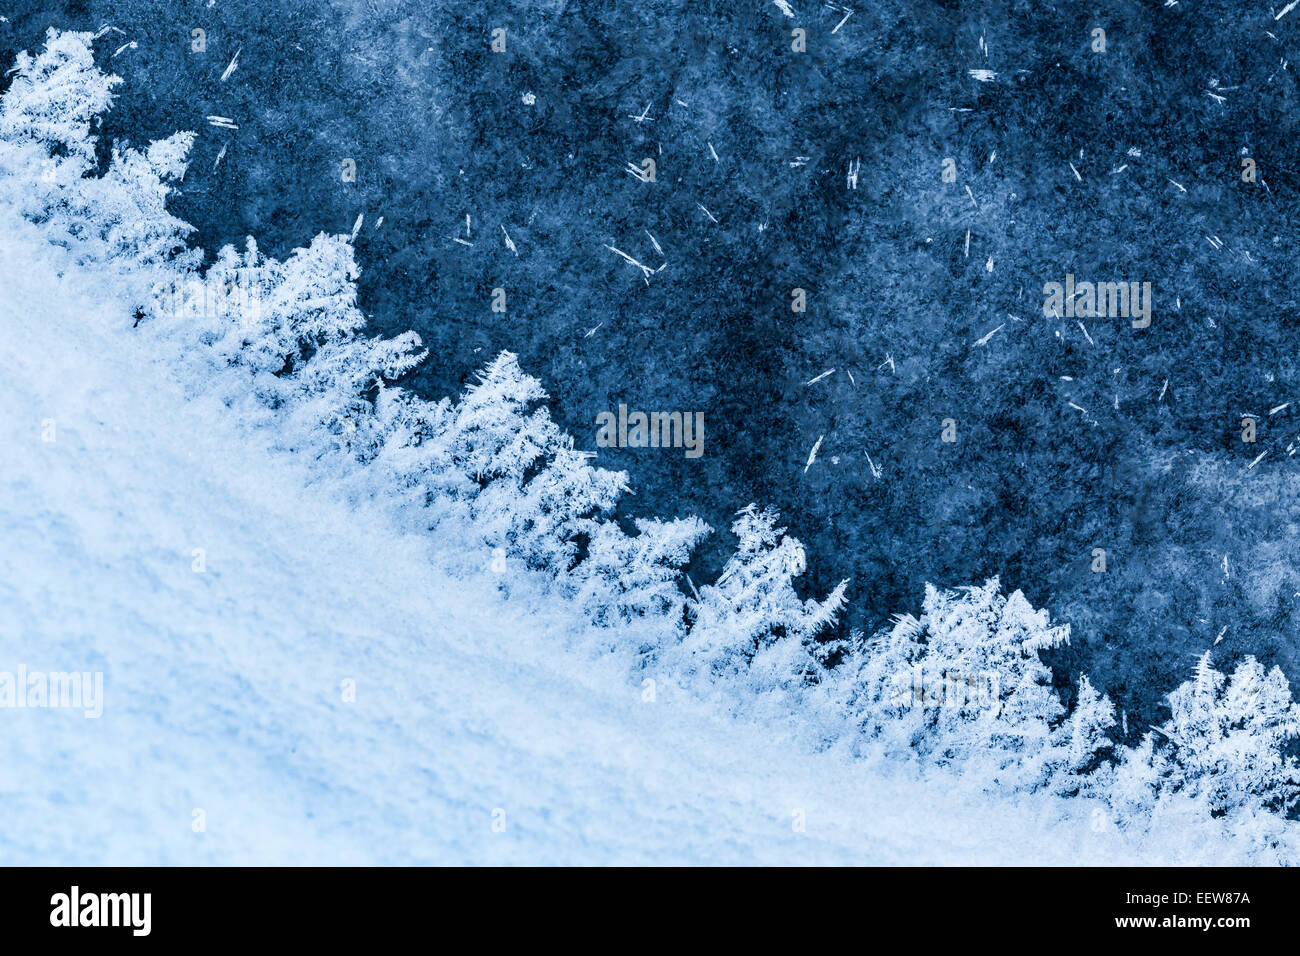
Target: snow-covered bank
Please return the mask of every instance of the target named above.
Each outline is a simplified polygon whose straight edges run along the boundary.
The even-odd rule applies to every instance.
[[[414,335],[383,342],[361,336],[348,238],[321,236],[283,262],[226,248],[204,277],[186,271],[182,224],[165,214],[166,179],[182,172],[185,135],[117,156],[103,177],[90,176],[89,121],[112,85],[93,68],[86,35],[53,35],[46,55],[25,60],[0,112],[1,437],[12,451],[0,468],[0,698],[0,783],[7,809],[0,847],[27,862],[926,862],[1273,861],[1289,839],[1277,814],[1294,789],[1280,748],[1297,730],[1286,680],[1243,666],[1228,683],[1206,661],[1176,694],[1165,743],[1104,760],[1110,703],[1085,687],[1067,715],[1037,654],[1068,635],[1017,593],[1002,598],[996,585],[927,595],[922,615],[845,648],[836,667],[817,638],[843,597],[801,601],[790,583],[804,569],[802,548],[753,507],[738,516],[739,550],[718,580],[684,594],[674,570],[704,527],[694,520],[642,522],[635,536],[606,519],[626,477],[593,467],[536,405],[543,391],[503,352],[457,402],[430,402],[385,384],[416,360]],[[6,674],[103,674],[102,708],[8,708]],[[987,697],[936,707],[917,674],[987,678]],[[162,309],[158,279],[197,283],[198,309]]]
[[[935,863],[1224,862],[1229,848],[1190,841],[1186,851],[1129,846],[1112,827],[1095,833],[1090,804],[1037,795],[996,800],[831,753],[816,754],[662,687],[651,702],[622,657],[583,653],[579,619],[561,607],[501,598],[489,573],[453,580],[438,571],[436,541],[394,531],[385,517],[308,486],[305,467],[232,426],[218,402],[190,401],[131,327],[130,312],[26,223],[0,221],[4,329],[0,391],[0,620],[0,668],[104,672],[103,717],[87,719],[80,710],[0,710],[0,863],[681,863]],[[348,680],[355,681],[355,703],[343,702]]]

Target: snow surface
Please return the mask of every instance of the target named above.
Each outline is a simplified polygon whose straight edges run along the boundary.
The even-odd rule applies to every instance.
[[[218,399],[188,396],[108,279],[76,268],[31,225],[0,214],[0,445],[0,668],[103,671],[105,708],[97,720],[73,710],[0,709],[0,864],[787,863],[898,864],[976,863],[1233,862],[1239,851],[1193,833],[1137,845],[1109,825],[1098,832],[1090,800],[975,794],[955,779],[806,747],[781,726],[738,717],[663,686],[649,702],[627,656],[602,653],[573,608],[520,590],[506,600],[490,572],[450,577],[456,543],[398,530],[379,505],[353,502],[310,478],[306,463],[269,448],[267,435],[240,428]],[[356,701],[343,702],[343,681],[356,681]],[[55,420],[56,441],[41,441],[46,419]],[[193,571],[195,548],[203,548],[206,571]],[[494,811],[504,811],[505,830],[494,830]]]

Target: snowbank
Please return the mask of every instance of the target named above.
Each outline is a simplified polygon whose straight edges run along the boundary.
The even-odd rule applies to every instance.
[[[1221,797],[1252,808],[1233,838],[1178,791],[1142,807],[1140,825],[1091,797],[985,790],[987,768],[1064,767],[1066,781],[1091,761],[1106,723],[1100,700],[1085,725],[1063,722],[1035,648],[1061,636],[1017,595],[1002,600],[995,584],[960,595],[927,594],[925,616],[848,650],[850,666],[827,668],[816,634],[834,615],[842,590],[822,602],[798,600],[789,580],[802,571],[802,549],[755,508],[741,512],[738,557],[688,604],[669,573],[702,526],[651,522],[632,538],[590,516],[609,509],[626,476],[593,468],[530,402],[541,389],[503,356],[456,405],[419,403],[382,388],[374,407],[361,394],[405,367],[419,340],[359,340],[351,246],[323,235],[282,264],[224,251],[216,269],[251,268],[268,297],[253,314],[187,323],[149,311],[158,278],[195,260],[177,244],[186,227],[166,214],[164,179],[183,170],[184,135],[120,156],[103,178],[87,177],[90,149],[66,150],[41,179],[21,177],[51,141],[85,140],[90,115],[74,101],[83,81],[101,110],[110,89],[74,36],[20,75],[30,97],[0,115],[0,312],[7,334],[0,362],[0,580],[0,861],[13,863],[778,862],[894,863],[1268,862],[1282,852],[1278,817],[1258,811],[1281,769]],[[1195,791],[1202,776],[1236,781],[1233,753],[1273,753],[1290,732],[1291,697],[1271,687],[1270,723],[1249,738],[1215,737],[1222,683],[1206,665],[1180,699],[1177,757],[1203,736],[1218,762],[1133,762]],[[896,677],[944,642],[973,662],[1011,661],[1003,708],[897,721]],[[5,674],[95,674],[104,690],[94,707],[10,706]],[[878,756],[903,736],[927,734],[929,768]],[[1263,675],[1251,671],[1225,695],[1233,715]],[[1115,793],[1149,795],[1160,781],[1133,771]],[[64,98],[47,126],[43,83]],[[592,542],[579,574],[568,573],[582,535]],[[983,740],[1000,751],[976,768]],[[860,732],[884,715],[890,732]]]

